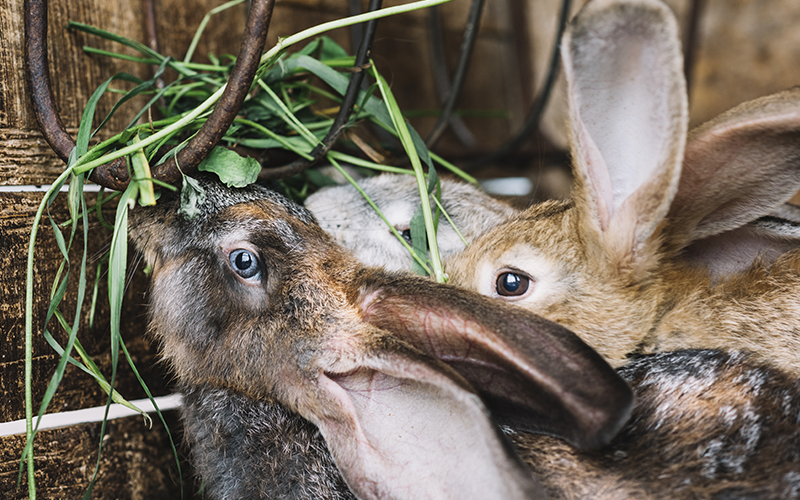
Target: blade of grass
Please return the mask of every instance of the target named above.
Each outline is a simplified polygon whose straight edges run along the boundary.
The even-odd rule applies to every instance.
[[[437,197],[433,197],[434,201],[438,208],[445,217],[449,223],[466,247],[470,245],[469,244],[457,227],[449,215],[445,210],[440,201]]]
[[[153,184],[149,179],[151,179],[151,173],[149,164],[143,150],[140,149],[130,156],[134,172],[133,180],[139,184],[139,201],[142,206],[152,206],[156,204],[156,201]],[[141,142],[138,133],[132,137],[132,143],[136,144]]]
[[[375,19],[379,19],[390,16],[413,11],[445,3],[451,0],[423,0],[402,5],[384,8],[376,11],[361,14],[321,24],[307,29],[290,36],[279,39],[277,44],[271,49],[263,54],[260,61],[262,65],[270,65],[272,61],[288,47],[300,41],[308,39],[334,29],[346,27]]]
[[[113,390],[116,377],[120,345],[120,330],[122,303],[125,281],[127,261],[127,216],[130,202],[136,199],[138,188],[137,183],[131,183],[121,196],[118,205],[109,257],[108,287],[110,312],[111,358],[111,366],[112,372],[109,384]],[[89,499],[99,471],[109,407],[113,400],[111,392],[107,400],[105,415],[101,425],[100,440],[96,465],[89,485],[84,495],[85,500]]]
[[[278,143],[286,149],[295,153],[307,159],[311,159],[312,158],[307,151],[301,149],[287,140],[287,138],[275,133],[267,128],[255,122],[242,118],[238,117],[234,119],[234,123],[240,123],[245,124],[264,134]],[[310,151],[309,147],[308,151]]]
[[[45,194],[38,208],[33,221],[28,246],[26,270],[25,323],[25,402],[26,424],[26,443],[20,462],[20,476],[17,483],[21,482],[21,477],[23,464],[27,463],[27,474],[29,498],[35,500],[36,494],[34,471],[33,443],[35,436],[33,424],[32,371],[33,294],[34,249],[39,227],[45,208],[56,196],[71,173],[75,160],[75,150],[70,154],[70,166],[58,177]]]
[[[88,320],[89,320],[89,329],[92,330],[94,326],[96,308],[99,292],[99,284],[103,266],[107,261],[108,257],[108,253],[105,253],[98,263],[96,269],[93,287]],[[111,228],[113,232],[113,226]]]
[[[190,62],[200,38],[206,27],[212,15],[216,14],[234,6],[241,4],[245,0],[232,0],[221,5],[207,12],[197,29],[188,49],[183,62],[188,63]]]
[[[116,390],[112,390],[110,385],[97,366],[85,351],[79,340],[76,337],[74,347],[83,362],[81,363],[71,356],[67,356],[67,362],[80,369],[94,378],[107,395],[111,390],[111,395],[114,402],[125,406],[132,410],[142,414],[146,420],[150,417],[144,412],[124,398]],[[59,355],[65,356],[66,352],[47,330],[45,330],[45,337],[48,342]],[[59,310],[55,310],[54,315],[63,329],[69,334],[71,330],[69,325]]]
[[[136,377],[152,404],[167,434],[175,460],[179,478],[182,478],[181,466],[179,456],[170,430],[151,392],[139,373],[128,351],[124,342],[120,337],[120,344],[127,360]],[[181,480],[180,489],[182,499],[184,496],[183,487],[183,483]]]
[[[396,102],[384,78],[376,70],[372,61],[371,71],[378,84],[379,89],[392,119],[394,127],[398,132],[400,140],[408,155],[415,173],[419,189],[427,236],[430,248],[431,265],[434,279],[438,282],[445,282],[446,280],[439,254],[436,232],[433,221],[427,187],[421,163],[414,141]]]
[[[399,174],[414,175],[414,171],[409,169],[389,166],[372,162],[337,151],[329,151],[328,156],[347,163],[357,166],[374,170]]]
[[[258,80],[258,84],[266,93],[269,96],[270,100],[262,98],[259,100],[269,109],[270,109],[283,119],[290,127],[309,141],[312,146],[315,146],[321,142],[309,131],[303,125],[289,109],[280,97],[267,85],[262,80]]]

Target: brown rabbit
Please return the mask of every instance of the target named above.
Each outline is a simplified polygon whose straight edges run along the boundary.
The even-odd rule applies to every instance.
[[[800,370],[800,253],[772,240],[768,220],[746,225],[777,210],[800,185],[800,88],[743,104],[687,134],[686,94],[676,23],[670,10],[657,0],[592,0],[571,24],[561,47],[569,90],[575,186],[574,202],[549,202],[536,205],[483,235],[444,265],[454,284],[517,304],[570,328],[617,367],[634,355],[690,348],[742,349],[797,376]],[[764,248],[770,251],[752,263]]]
[[[132,211],[131,237],[153,267],[149,325],[186,396],[183,412],[187,441],[207,493],[213,498],[332,498],[391,499],[542,498],[541,490],[490,421],[476,390],[484,397],[494,418],[516,428],[553,434],[586,449],[608,443],[627,419],[632,403],[631,390],[597,353],[566,329],[526,311],[423,278],[366,268],[322,231],[308,211],[262,187],[231,191],[207,179],[200,181],[207,197],[197,218],[189,220],[178,213],[179,201],[162,199],[157,207]]]
[[[596,354],[562,328],[515,307],[426,279],[365,268],[329,239],[304,209],[265,189],[230,190],[203,179],[207,199],[198,218],[188,221],[178,214],[178,201],[162,199],[158,207],[132,211],[131,237],[154,265],[151,298],[151,329],[178,378],[184,396],[183,421],[193,463],[210,498],[388,499],[392,498],[544,498],[542,493],[486,418],[486,411],[471,387],[477,388],[550,498],[794,498],[800,490],[800,434],[796,433],[800,404],[800,385],[779,372],[748,360],[745,354],[705,350],[676,352],[640,357],[619,370],[620,380]],[[637,401],[630,420],[614,438],[630,411],[631,398],[623,379],[633,386]]]

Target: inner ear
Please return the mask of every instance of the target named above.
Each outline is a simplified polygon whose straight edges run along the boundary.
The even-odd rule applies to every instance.
[[[319,427],[339,468],[353,492],[362,499],[469,499],[502,498],[516,499],[543,498],[541,491],[489,420],[479,399],[448,366],[437,364],[389,337],[377,342],[375,351],[367,347],[351,369],[341,373],[327,371],[320,375],[317,384],[318,407],[310,412],[310,417]]]
[[[568,85],[576,190],[576,205],[584,220],[585,230],[595,232],[613,256],[624,259],[648,241],[667,212],[678,183],[687,124],[687,104],[677,26],[671,11],[661,3],[644,0],[629,0],[613,2],[594,1],[587,4],[568,29],[562,45],[562,53]]]
[[[386,330],[425,353],[447,363],[466,379],[484,396],[493,413],[501,422],[534,432],[541,432],[559,436],[582,448],[595,448],[608,442],[625,422],[631,410],[633,398],[629,388],[601,356],[566,328],[527,311],[474,293],[421,279],[396,278],[390,283],[385,281],[375,289],[367,285],[362,291],[361,308],[365,321]]]

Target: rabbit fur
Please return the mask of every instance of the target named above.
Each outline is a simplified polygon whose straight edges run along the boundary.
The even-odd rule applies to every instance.
[[[569,88],[575,201],[538,203],[481,236],[444,266],[454,284],[517,304],[570,328],[617,367],[635,355],[691,348],[738,349],[752,351],[756,359],[800,375],[800,256],[791,236],[777,239],[770,215],[787,216],[789,228],[796,209],[782,205],[800,188],[800,89],[793,89],[743,104],[687,134],[686,92],[676,23],[670,10],[657,0],[592,0],[569,26],[561,47]]]
[[[384,266],[387,270],[398,271],[412,268],[412,256],[387,227],[385,223],[351,184],[324,188],[308,197],[304,205],[314,214],[322,228],[334,237],[337,242],[352,250],[357,258],[367,265]],[[487,195],[476,186],[445,178],[441,178],[441,200],[443,207],[468,243],[487,230],[517,213],[512,207]],[[361,180],[358,184],[397,230],[410,240],[410,221],[420,204],[419,191],[414,176],[395,174],[383,174],[378,176]],[[464,249],[464,243],[446,219],[441,217],[437,233],[437,242],[443,259]]]
[[[189,220],[178,214],[178,202],[164,197],[155,208],[138,208],[131,213],[131,237],[153,266],[149,324],[184,393],[184,433],[195,468],[210,498],[382,499],[387,498],[543,498],[545,494],[519,467],[519,456],[552,498],[701,498],[714,491],[724,497],[789,498],[798,491],[800,447],[795,429],[800,407],[799,384],[774,369],[754,362],[745,353],[698,350],[644,356],[619,369],[620,379],[602,359],[567,331],[522,309],[422,278],[364,267],[325,234],[307,211],[261,187],[233,191],[201,178],[207,196],[199,217]],[[394,425],[397,417],[405,418],[433,443],[420,455],[382,441],[378,435],[383,431],[413,440],[417,433]],[[260,265],[256,281],[236,275],[231,247],[251,248]],[[362,439],[379,451],[362,459],[383,465],[362,473],[361,457],[348,457],[349,441]],[[390,395],[399,385],[411,399],[443,400],[449,417],[443,418],[435,404],[416,402],[407,416],[403,402]],[[336,404],[326,387],[335,383],[354,396],[348,402],[359,409],[357,418]],[[473,395],[478,389],[516,449],[516,456],[486,419],[485,409]],[[388,410],[371,418],[363,397]],[[456,444],[461,438],[477,449],[477,457]],[[466,420],[464,437],[448,428]],[[627,381],[637,394],[630,420],[631,400]],[[439,433],[448,434],[453,440],[443,443]],[[481,365],[493,366],[487,374],[480,371]],[[412,484],[397,481],[408,475]]]
[[[309,212],[266,188],[228,189],[207,178],[198,179],[206,195],[199,215],[190,220],[179,213],[180,200],[165,194],[156,206],[131,211],[130,236],[153,268],[150,296],[150,329],[186,396],[183,412],[186,440],[210,498],[350,498],[351,493],[360,499],[463,498],[543,498],[541,490],[487,415],[523,429],[558,435],[582,448],[596,448],[608,442],[627,420],[633,402],[630,388],[597,353],[565,328],[518,308],[501,304],[480,295],[412,275],[365,267],[321,230]]]
[[[800,499],[800,435],[797,431],[800,412],[800,385],[796,379],[775,368],[755,362],[749,354],[739,351],[685,350],[638,357],[617,371],[634,389],[636,403],[630,421],[609,445],[594,451],[578,450],[553,437],[518,432],[510,434],[520,455],[553,499]]]
[[[636,403],[629,422],[609,444],[595,451],[580,451],[559,438],[503,427],[519,455],[531,469],[551,499],[678,499],[725,498],[800,499],[800,434],[796,432],[800,405],[800,385],[780,371],[753,362],[746,353],[711,350],[687,350],[639,357],[617,371],[635,390]],[[277,404],[254,400],[227,390],[195,387],[184,391],[187,440],[193,450],[194,464],[202,477],[224,477],[227,483],[248,485],[237,498],[271,498],[354,499],[337,470],[316,427]]]

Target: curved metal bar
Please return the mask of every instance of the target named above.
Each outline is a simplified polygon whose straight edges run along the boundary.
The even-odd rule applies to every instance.
[[[528,140],[530,135],[537,129],[555,82],[560,59],[560,44],[569,16],[571,4],[571,0],[563,0],[559,18],[559,23],[547,75],[539,94],[533,104],[526,120],[522,128],[515,136],[493,152],[464,165],[463,168],[470,169],[500,160],[513,154]]]
[[[451,122],[453,112],[462,89],[477,37],[482,11],[486,0],[472,0],[470,11],[465,29],[458,62],[452,85],[446,92],[442,113],[426,141],[427,148],[432,148],[438,141]],[[432,23],[439,27],[437,7],[433,7],[430,13]],[[444,60],[436,65],[443,67]],[[440,93],[442,88],[440,83]]]
[[[171,158],[152,172],[153,178],[172,184],[181,178],[181,171],[185,174],[194,172],[199,164],[211,151],[227,131],[241,108],[243,102],[251,88],[266,41],[269,26],[274,6],[274,0],[253,0],[239,53],[225,90],[213,110],[207,121],[198,132],[176,156]]]
[[[72,150],[75,146],[75,142],[66,131],[54,104],[50,89],[49,68],[47,62],[46,31],[47,21],[47,5],[46,0],[25,0],[25,34],[27,78],[31,94],[31,100],[36,118],[45,139],[57,155],[66,163]],[[93,172],[90,179],[112,189],[124,188],[124,185],[115,182],[113,178],[105,178],[101,172]],[[127,161],[122,158],[115,161],[113,166],[127,172]]]
[[[447,69],[444,46],[439,13],[439,6],[434,6],[429,8],[428,24],[430,33],[431,53],[433,65],[432,69],[441,105],[445,102],[450,91],[450,77]],[[465,147],[473,148],[477,145],[474,136],[460,117],[452,114],[449,121],[450,128],[457,138]]]
[[[226,88],[207,121],[185,148],[178,153],[177,160],[181,167],[179,171],[174,157],[152,169],[153,178],[170,183],[176,183],[181,177],[181,170],[185,173],[192,172],[224,135],[238,112],[252,84],[265,43],[275,0],[253,0],[239,53]],[[46,41],[47,7],[46,0],[26,0],[26,55],[33,107],[44,136],[55,152],[66,162],[75,143],[66,131],[55,108],[50,91],[46,52]],[[126,159],[122,158],[113,162],[96,168],[89,177],[92,181],[111,189],[121,190],[127,186],[129,179]]]
[[[355,61],[356,71],[352,74],[341,105],[332,125],[328,132],[319,145],[313,149],[311,153],[312,159],[308,160],[301,158],[286,165],[274,168],[263,169],[259,175],[259,180],[272,180],[289,177],[302,172],[324,157],[345,129],[360,90],[364,75],[364,70],[369,59],[370,54],[377,26],[377,18],[367,22],[361,44],[359,46]],[[381,8],[382,0],[370,0],[368,11],[372,12]]]

